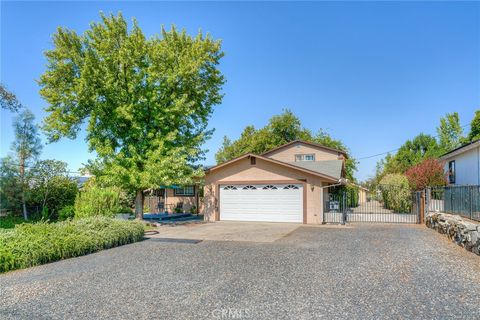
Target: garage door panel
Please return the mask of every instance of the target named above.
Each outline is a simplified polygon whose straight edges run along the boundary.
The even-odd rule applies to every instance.
[[[286,185],[274,185],[252,185],[248,187],[244,185],[222,186],[220,189],[220,220],[249,221],[263,221],[286,222],[303,222],[303,192],[302,185],[291,185],[285,190]]]

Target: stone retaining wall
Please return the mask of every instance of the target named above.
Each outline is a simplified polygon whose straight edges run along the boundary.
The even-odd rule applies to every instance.
[[[425,218],[425,222],[428,227],[437,230],[439,233],[447,235],[450,239],[467,250],[479,255],[480,255],[480,224],[468,221],[460,216],[436,212],[431,212]]]

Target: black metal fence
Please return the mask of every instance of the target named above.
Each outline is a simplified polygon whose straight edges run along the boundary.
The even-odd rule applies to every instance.
[[[356,189],[340,190],[329,190],[327,198],[324,202],[324,222],[329,223],[364,222],[397,223],[418,223],[421,197],[421,192],[411,192],[409,189],[395,186],[380,185],[373,190]]]
[[[459,215],[473,220],[480,221],[480,186],[471,186],[458,186],[438,187],[434,187],[427,189],[427,195],[428,211],[435,212],[442,212]]]

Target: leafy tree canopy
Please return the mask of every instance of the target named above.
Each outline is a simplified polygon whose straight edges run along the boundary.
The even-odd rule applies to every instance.
[[[2,109],[11,110],[9,111],[16,112],[22,108],[22,105],[17,98],[16,95],[8,90],[5,85],[0,83],[0,105]]]
[[[333,138],[326,131],[320,130],[314,135],[309,129],[302,127],[300,119],[291,111],[287,109],[282,114],[273,116],[265,127],[258,129],[251,125],[246,127],[238,140],[232,141],[227,137],[225,137],[222,146],[217,152],[215,156],[217,163],[221,163],[250,152],[256,154],[260,154],[286,143],[296,140],[301,140],[313,142],[321,144],[325,146],[342,150],[348,153],[348,150],[342,142]],[[348,179],[354,180],[353,175],[356,169],[356,164],[355,160],[349,157],[346,163],[346,175]]]
[[[451,150],[456,148],[461,145],[463,137],[463,131],[460,121],[459,116],[457,112],[452,112],[454,113],[447,114],[440,119],[440,124],[437,128],[438,140],[439,146],[442,150],[442,152],[447,152]]]
[[[472,121],[470,127],[470,131],[468,137],[468,141],[466,142],[470,142],[475,140],[480,139],[480,110],[477,110],[475,113],[474,119]]]
[[[425,187],[438,186],[445,186],[447,177],[444,171],[443,164],[436,159],[427,159],[422,162],[408,169],[405,174],[409,182],[410,186],[412,190],[419,190],[427,188]]]
[[[31,194],[32,194],[30,201],[32,205],[40,206],[45,214],[44,218],[56,219],[60,210],[66,206],[73,205],[78,189],[77,181],[69,177],[67,163],[58,160],[49,159],[45,160],[41,160],[36,163],[32,170]]]
[[[439,156],[442,152],[442,150],[439,146],[436,139],[433,136],[421,133],[412,140],[407,140],[398,150],[395,155],[387,155],[382,164],[383,167],[382,174],[393,173],[405,173],[406,170],[426,159],[435,158]]]
[[[117,185],[137,192],[137,215],[141,215],[143,205],[142,190],[165,184],[190,182],[192,175],[203,173],[190,165],[205,154],[200,147],[212,133],[205,128],[214,106],[222,101],[221,87],[225,80],[217,67],[223,55],[220,42],[200,33],[193,38],[184,31],[180,32],[173,27],[168,31],[162,28],[161,35],[147,39],[135,20],[130,29],[121,14],[108,16],[101,14],[101,22],[92,24],[81,36],[71,29],[59,28],[53,37],[54,49],[47,51],[48,69],[40,78],[41,94],[48,103],[47,112],[43,128],[50,140],[55,141],[63,137],[75,138],[83,123],[87,122],[87,139],[90,149],[96,151],[104,167],[104,177],[114,180]]]

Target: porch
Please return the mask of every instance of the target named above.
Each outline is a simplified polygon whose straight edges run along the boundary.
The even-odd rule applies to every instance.
[[[145,192],[144,212],[150,214],[181,214],[183,213],[198,214],[199,210],[199,185],[179,186],[172,186],[162,186],[157,189],[150,189]]]

